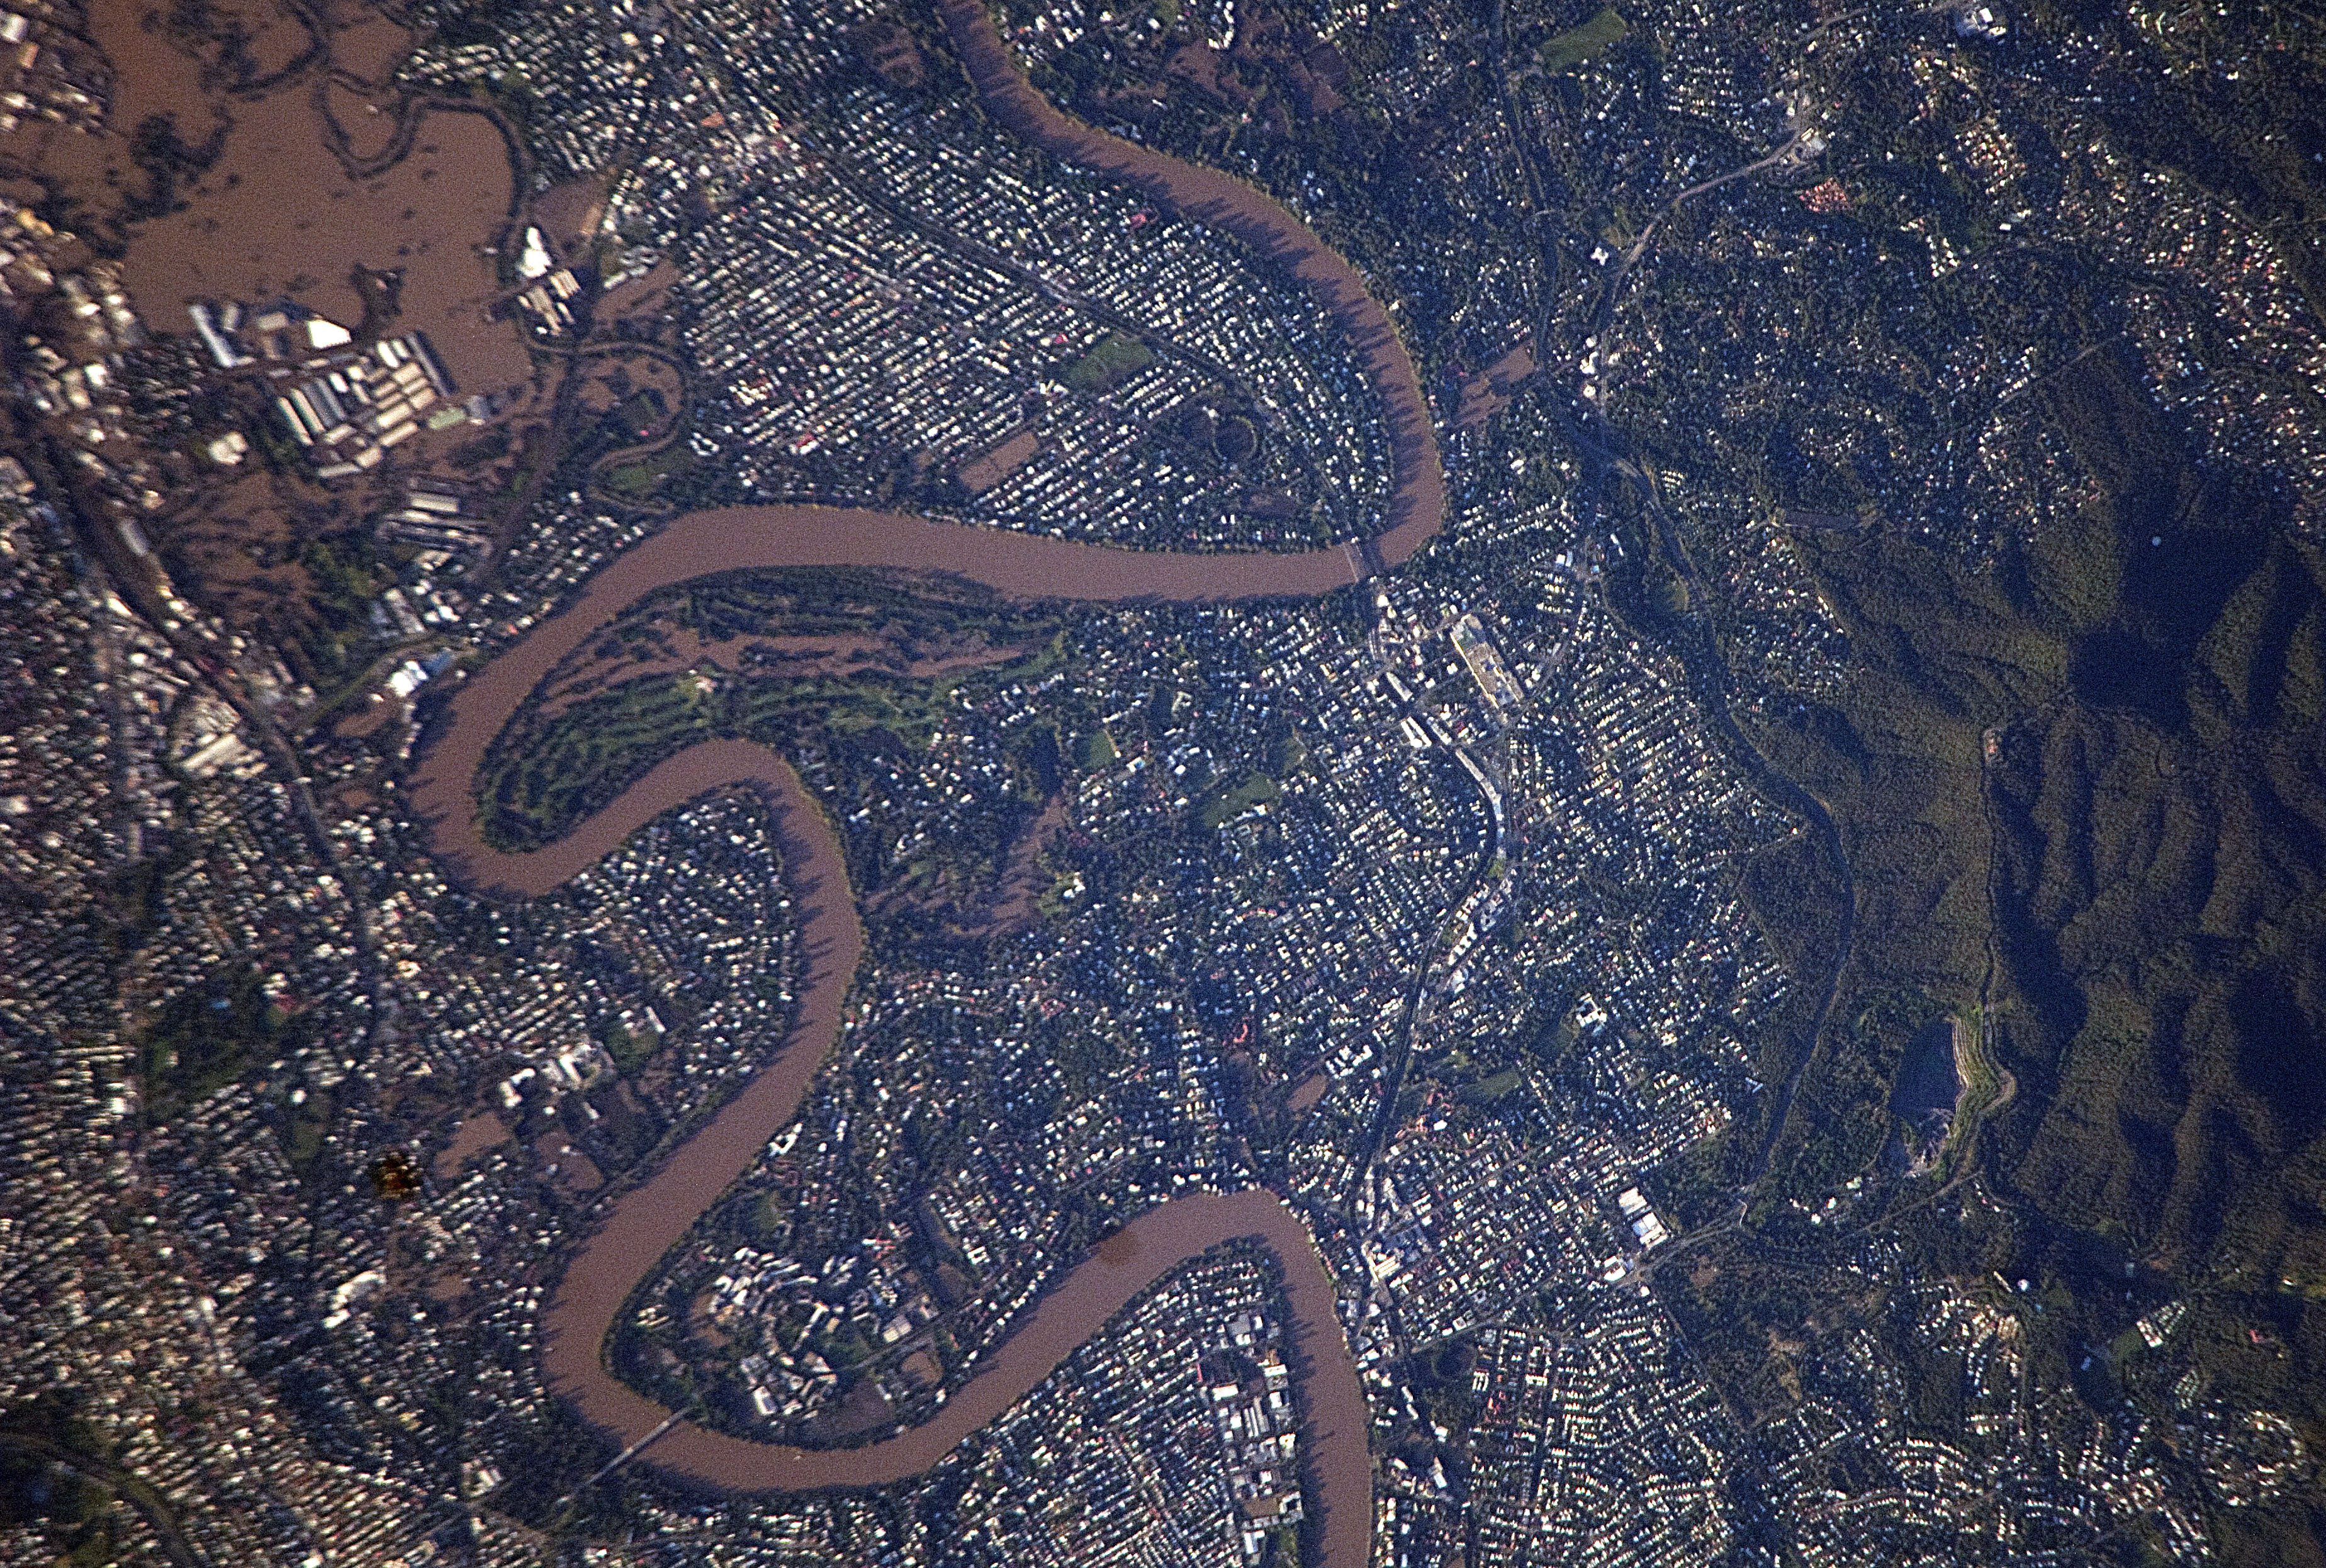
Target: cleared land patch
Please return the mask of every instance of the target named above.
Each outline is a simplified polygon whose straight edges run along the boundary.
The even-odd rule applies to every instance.
[[[1540,63],[1546,71],[1557,73],[1589,60],[1628,35],[1629,22],[1613,6],[1605,7],[1586,22],[1550,38],[1537,53]]]
[[[1109,392],[1153,362],[1153,353],[1143,344],[1121,331],[1112,331],[1059,375],[1062,381],[1074,389],[1094,396]]]
[[[983,493],[1028,462],[1039,449],[1039,439],[1034,431],[1027,430],[1016,432],[978,456],[963,463],[956,472],[960,484],[972,495]]]

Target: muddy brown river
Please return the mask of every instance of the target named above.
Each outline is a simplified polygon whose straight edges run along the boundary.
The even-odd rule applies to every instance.
[[[609,1202],[578,1246],[546,1307],[545,1369],[551,1387],[594,1427],[625,1446],[656,1433],[637,1460],[685,1481],[722,1490],[770,1491],[878,1486],[923,1473],[1023,1396],[1141,1291],[1216,1244],[1244,1237],[1264,1243],[1283,1268],[1309,1493],[1327,1568],[1364,1568],[1370,1554],[1372,1500],[1367,1406],[1335,1313],[1334,1283],[1304,1222],[1276,1195],[1262,1189],[1171,1199],[1130,1222],[1021,1315],[972,1378],[926,1424],[868,1445],[821,1451],[749,1441],[684,1422],[614,1378],[602,1359],[606,1340],[630,1294],[794,1117],[837,1035],[865,941],[837,835],[784,759],[749,741],[702,743],[661,764],[614,802],[540,851],[504,854],[482,842],[472,784],[488,746],[558,665],[628,606],[659,588],[731,570],[848,565],[952,573],[1020,598],[1200,602],[1320,595],[1361,580],[1369,561],[1399,565],[1443,524],[1445,499],[1438,454],[1414,367],[1386,312],[1354,269],[1288,210],[1242,181],[1118,141],[1058,112],[1028,86],[980,4],[944,0],[953,42],[995,117],[1047,150],[1135,185],[1182,212],[1230,231],[1290,269],[1341,321],[1385,411],[1396,474],[1383,533],[1365,543],[1291,554],[1183,554],[1125,551],[861,510],[818,506],[736,508],[684,515],[600,571],[579,599],[464,682],[412,783],[412,802],[446,868],[470,885],[519,896],[546,894],[606,856],[656,815],[724,785],[751,784],[768,799],[805,940],[806,974],[796,1023],[772,1059],[648,1179]]]
[[[947,571],[1024,598],[1212,601],[1322,593],[1356,580],[1354,552],[1338,547],[1299,554],[1193,556],[1123,551],[840,507],[799,506],[719,510],[684,516],[603,569],[569,609],[542,625],[461,685],[412,784],[412,803],[445,868],[468,884],[520,896],[546,894],[605,857],[656,816],[720,787],[749,784],[768,800],[804,934],[807,971],[795,1025],[773,1058],[649,1179],[611,1202],[574,1254],[546,1308],[548,1382],[592,1425],[625,1446],[654,1433],[671,1414],[618,1380],[603,1363],[603,1345],[629,1294],[794,1116],[836,1036],[865,942],[836,833],[787,764],[769,750],[740,739],[697,744],[658,765],[615,801],[543,850],[505,854],[482,841],[471,785],[487,747],[555,667],[628,606],[661,587],[730,570],[846,565]],[[681,1420],[655,1440],[638,1461],[694,1483],[749,1492],[880,1485],[925,1471],[1028,1391],[1137,1294],[1181,1263],[1232,1238],[1256,1238],[1280,1260],[1292,1318],[1291,1361],[1328,1565],[1363,1568],[1370,1543],[1371,1476],[1365,1403],[1335,1313],[1333,1284],[1302,1221],[1271,1192],[1255,1190],[1170,1200],[1136,1220],[1027,1312],[978,1372],[931,1421],[879,1443],[833,1451],[748,1442]]]
[[[1032,86],[995,27],[984,0],[939,0],[953,47],[992,117],[1008,129],[1053,154],[1135,187],[1180,214],[1233,235],[1293,274],[1340,324],[1380,404],[1391,446],[1393,485],[1385,529],[1372,543],[1385,565],[1401,565],[1444,522],[1446,506],[1443,471],[1428,404],[1412,359],[1387,311],[1354,265],[1329,247],[1303,220],[1264,192],[1224,171],[1192,164],[1108,135],[1056,108]]]

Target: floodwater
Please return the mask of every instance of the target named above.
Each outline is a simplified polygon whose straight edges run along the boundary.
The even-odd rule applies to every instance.
[[[493,391],[529,376],[532,365],[515,332],[486,317],[498,284],[491,262],[476,248],[492,242],[507,218],[514,178],[502,136],[482,115],[422,112],[411,153],[375,179],[349,181],[322,144],[323,123],[306,93],[283,92],[254,105],[237,104],[222,158],[190,192],[187,209],[147,223],[130,249],[124,279],[142,311],[174,330],[183,329],[182,305],[195,298],[256,301],[286,293],[353,329],[362,319],[362,301],[348,280],[354,265],[402,272],[398,329],[424,329],[462,393]],[[351,93],[343,103],[358,153],[387,143],[394,134]]]
[[[124,264],[124,281],[141,314],[165,331],[188,331],[182,306],[200,298],[257,302],[285,294],[352,328],[362,319],[362,301],[348,279],[355,265],[403,272],[398,329],[424,329],[462,393],[495,390],[529,376],[532,364],[517,334],[485,316],[498,286],[491,258],[481,254],[507,224],[516,189],[507,144],[482,114],[399,107],[396,95],[316,87],[331,67],[371,81],[385,77],[408,41],[402,29],[358,11],[336,26],[325,7],[312,13],[329,52],[255,99],[205,84],[203,60],[173,45],[141,6],[98,5],[89,11],[90,34],[119,72],[110,123],[126,127],[166,114],[187,143],[200,146],[223,128],[217,162],[175,192],[184,208],[137,224]],[[33,164],[90,213],[107,212],[145,179],[128,157],[126,137],[40,129]],[[417,116],[408,154],[376,177],[351,180],[329,148],[324,106],[343,116],[358,153],[387,144],[405,112]],[[284,32],[283,47],[264,51],[269,65],[305,46],[311,35],[288,8],[278,11],[269,32]]]
[[[448,1146],[438,1155],[434,1162],[434,1173],[441,1181],[450,1181],[457,1177],[461,1167],[469,1158],[511,1138],[511,1131],[497,1114],[489,1110],[474,1114],[461,1123]]]
[[[1443,525],[1446,505],[1443,473],[1428,406],[1413,362],[1388,314],[1359,273],[1282,204],[1227,172],[1186,162],[1109,135],[1057,109],[1029,83],[998,32],[983,0],[939,0],[954,50],[992,116],[1011,131],[1055,155],[1137,188],[1189,218],[1228,232],[1289,271],[1338,321],[1378,399],[1391,441],[1394,486],[1385,529],[1374,543],[1384,565],[1400,565]]]

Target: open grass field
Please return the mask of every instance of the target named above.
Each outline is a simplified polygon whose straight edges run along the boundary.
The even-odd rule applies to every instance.
[[[1114,389],[1153,361],[1152,352],[1136,339],[1120,332],[1111,332],[1092,349],[1060,373],[1060,379],[1074,390],[1098,396]]]
[[[1605,7],[1586,22],[1550,38],[1540,50],[1537,57],[1544,70],[1555,74],[1593,59],[1628,35],[1630,30],[1628,22],[1614,7]]]

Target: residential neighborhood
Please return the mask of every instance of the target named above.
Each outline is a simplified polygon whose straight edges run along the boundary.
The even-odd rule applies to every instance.
[[[2061,19],[2041,8],[1350,5],[451,1],[391,15],[182,7],[141,31],[73,4],[0,14],[0,324],[8,357],[0,551],[0,1546],[6,1562],[1360,1568],[2271,1561],[2318,1498],[2318,1264],[2307,1246],[2304,947],[2324,363],[2292,133],[2240,131],[2234,181],[2152,125],[2311,65],[2279,23]],[[473,131],[507,213],[416,246],[350,218],[337,277],[245,261],[228,212],[274,116],[305,126],[348,214]],[[162,236],[200,259],[200,292],[157,284]]]

